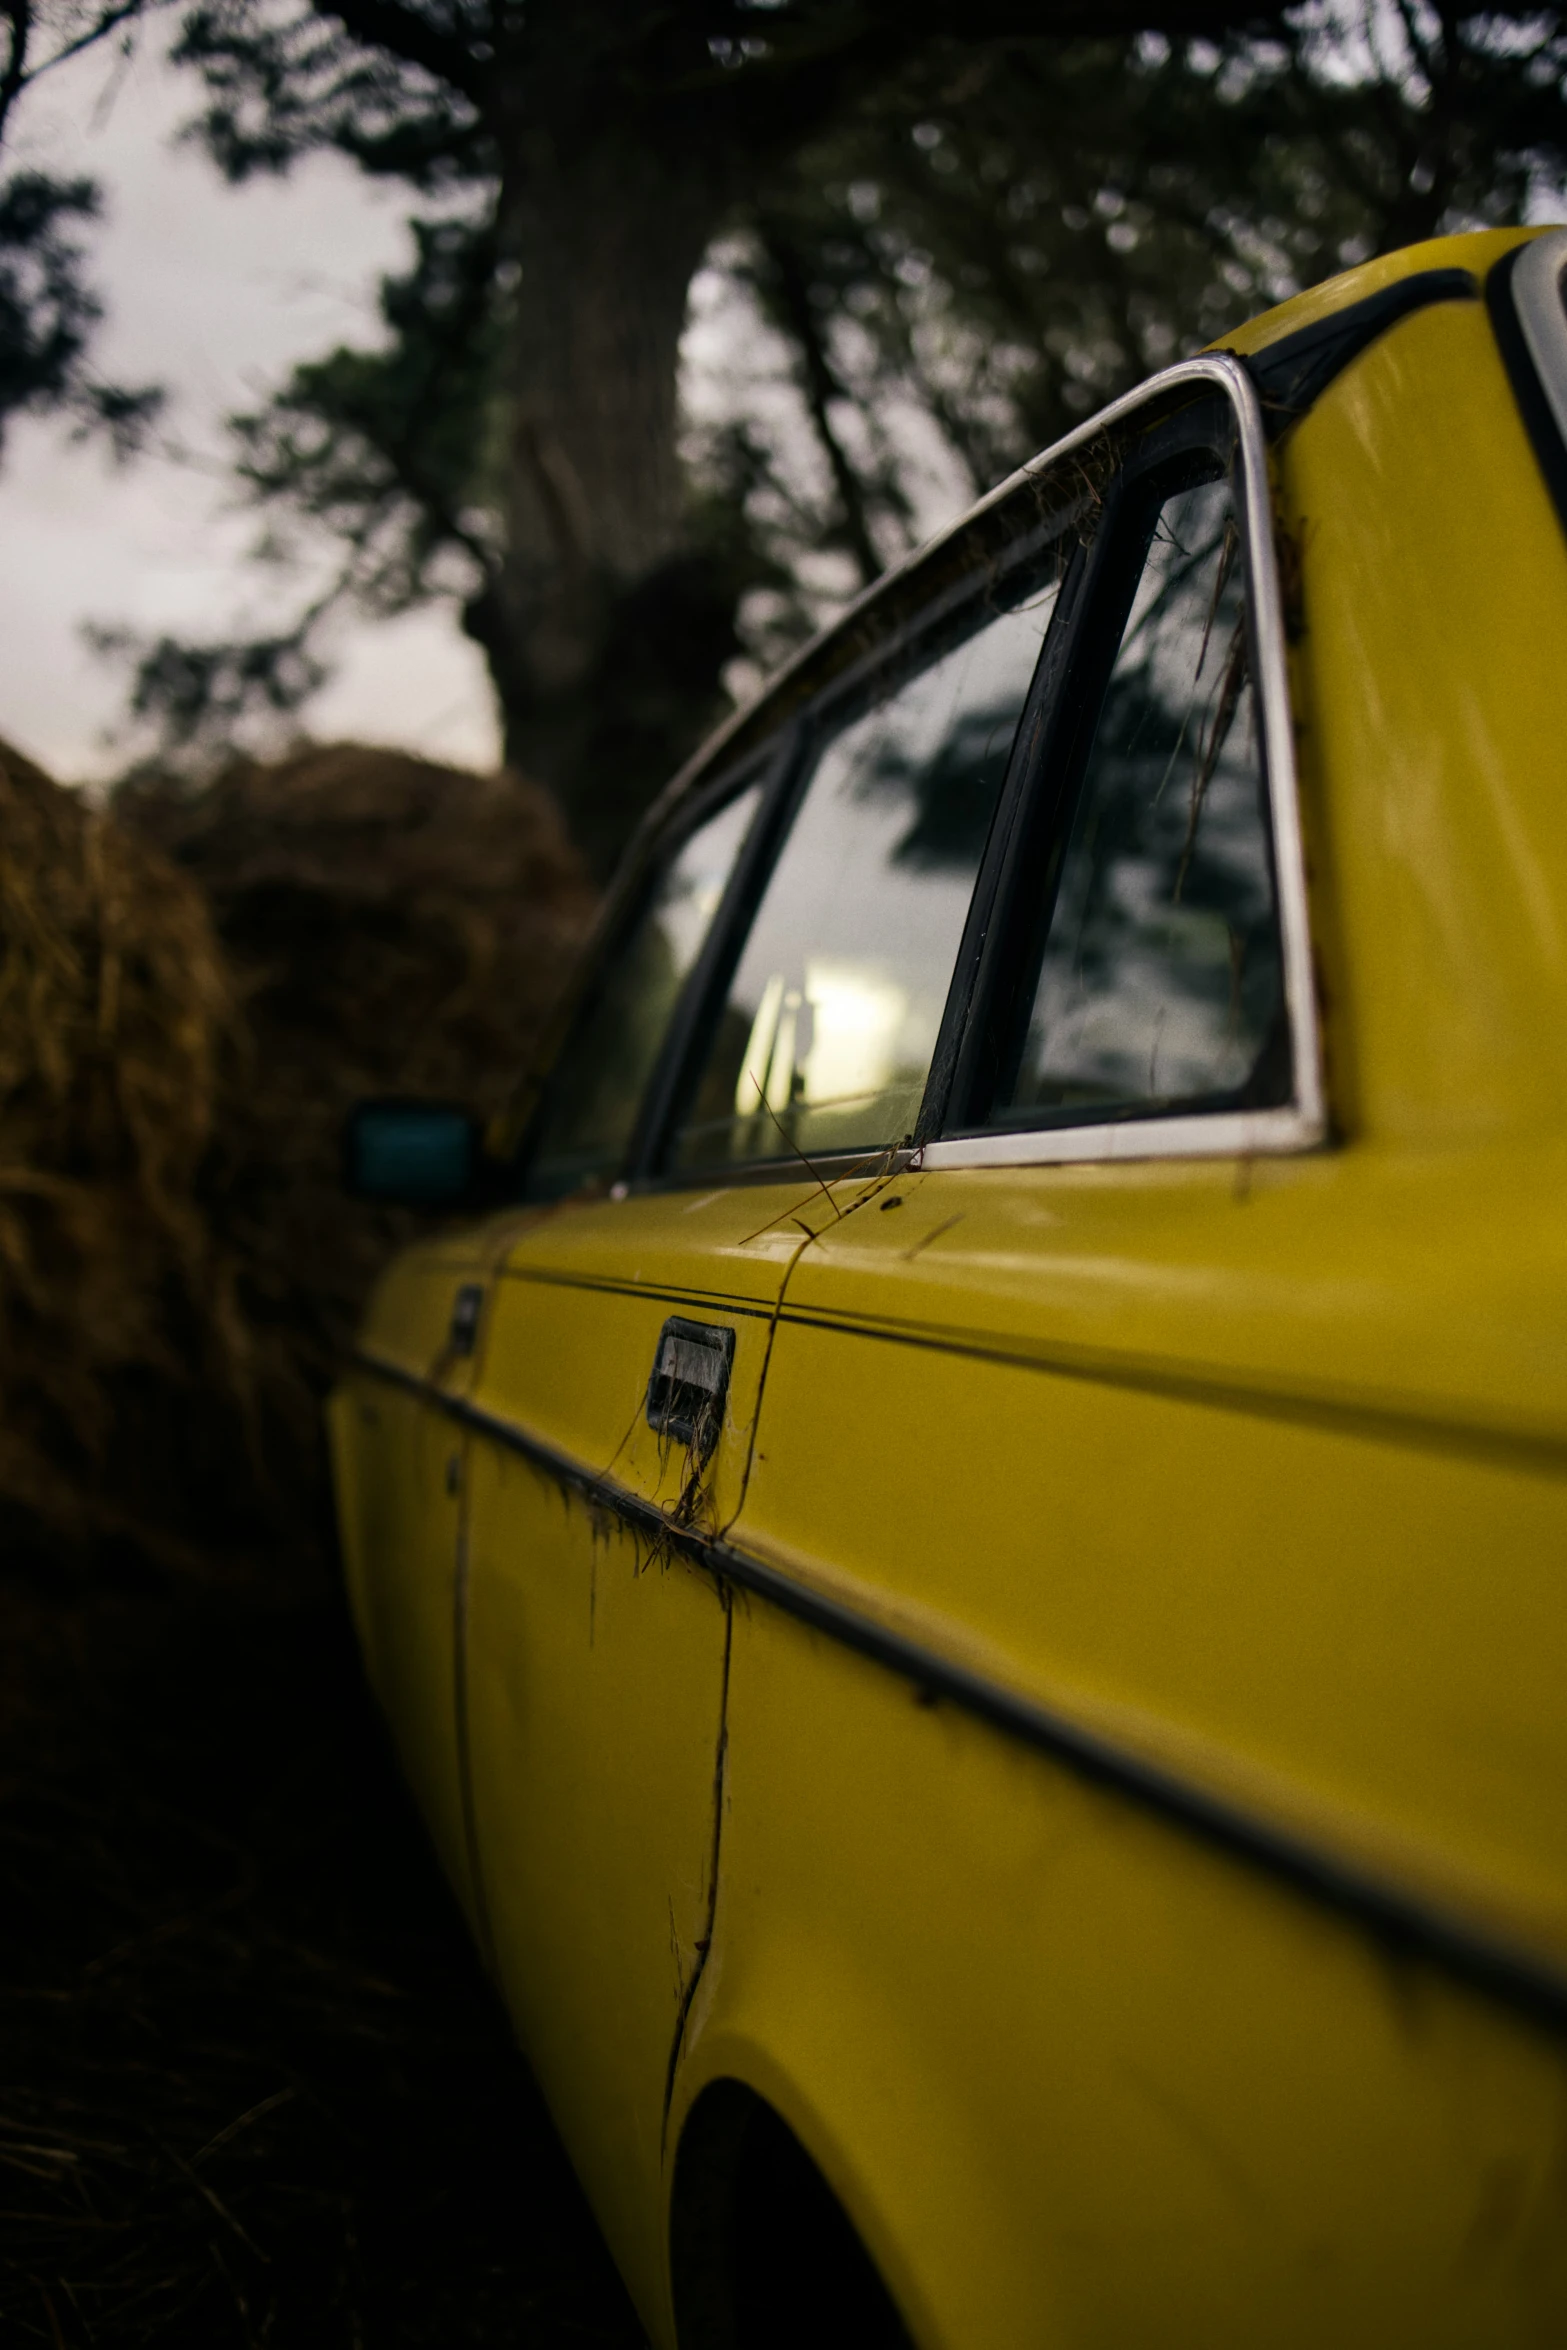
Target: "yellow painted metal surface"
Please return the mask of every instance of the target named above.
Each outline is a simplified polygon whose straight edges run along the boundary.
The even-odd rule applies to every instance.
[[[1567,553],[1479,303],[1448,302],[1404,318],[1355,360],[1275,453],[1302,790],[1334,1143],[1299,1159],[921,1172],[814,1193],[805,1181],[577,1204],[409,1259],[382,1291],[366,1342],[434,1385],[390,1448],[364,1415],[390,1406],[385,1382],[349,1380],[333,1406],[345,1540],[366,1655],[433,1823],[461,1808],[459,1688],[484,1904],[498,1973],[568,2143],[655,2339],[671,2344],[667,2215],[679,2128],[705,2083],[738,2077],[776,2105],[827,2171],[926,2350],[1139,2344],[1525,2345],[1567,2337],[1567,2115],[1561,2038],[1335,1908],[680,1558],[605,1502],[677,1518],[992,1690],[1023,1699],[1274,1836],[1559,1979],[1567,1974],[1567,739],[1561,716]],[[645,1425],[647,1375],[668,1314],[736,1328],[730,1415],[705,1477]],[[1415,268],[1487,268],[1513,237],[1426,246],[1321,289],[1229,340],[1251,350]],[[486,1267],[487,1311],[472,1381],[439,1360],[439,1316],[464,1263]],[[479,1411],[460,1508],[436,1488],[455,1393]]]
[[[900,1178],[895,1211],[875,1203],[831,1228],[793,1273],[775,1346],[760,1448],[737,1540],[771,1564],[1246,1809],[1527,1941],[1567,1971],[1567,1631],[1562,1588],[1567,1532],[1567,1150],[1526,1172],[1508,1163],[1395,1172],[1348,1151],[1265,1165],[955,1172]]]
[[[1560,723],[1561,635],[1567,610],[1567,545],[1513,402],[1482,305],[1441,304],[1404,320],[1355,362],[1287,443],[1281,472],[1285,523],[1301,555],[1303,632],[1293,654],[1303,788],[1315,855],[1313,928],[1328,955],[1327,1016],[1334,1113],[1345,1136],[1417,1147],[1561,1133],[1567,1089],[1567,738]]]
[[[522,2038],[628,2282],[645,2308],[663,2297],[662,2193],[665,2101],[685,2006],[705,1952],[714,1886],[717,1788],[729,1631],[726,1601],[707,1573],[666,1552],[511,1448],[475,1437],[469,1527],[469,1748],[478,1849],[498,1970]],[[509,1254],[495,1287],[477,1403],[605,1483],[717,1532],[739,1509],[778,1288],[803,1235],[785,1214],[802,1200],[798,1175],[779,1188],[649,1197],[573,1208],[545,1220]],[[665,1319],[672,1316],[736,1330],[728,1409],[714,1456],[698,1484],[683,1448],[663,1442],[645,1420],[648,1383]]]
[[[729,1782],[718,1940],[697,2001],[682,2101],[710,2078],[748,2079],[812,2147],[882,2269],[922,2349],[1267,2350],[1452,2350],[1559,2342],[1567,2325],[1567,2230],[1563,2223],[1567,2096],[1563,2052],[1419,1967],[1392,1960],[1354,1928],[1063,1771],[765,1608],[737,1604]]]

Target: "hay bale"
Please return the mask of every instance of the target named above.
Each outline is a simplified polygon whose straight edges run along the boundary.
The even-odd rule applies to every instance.
[[[318,1569],[331,1547],[320,1403],[375,1272],[415,1220],[351,1203],[339,1187],[342,1118],[358,1098],[399,1091],[497,1109],[517,1082],[591,918],[592,895],[544,795],[509,776],[480,777],[385,751],[342,745],[227,771],[202,790],[145,776],[117,791],[106,815],[0,745],[0,1512],[65,1549],[118,1537],[149,1558],[207,1575]]]
[[[224,1209],[224,1232],[244,1258],[247,1327],[270,1358],[281,1347],[309,1400],[309,1435],[292,1410],[283,1472],[299,1520],[322,1513],[325,1482],[316,1408],[376,1271],[414,1223],[346,1200],[340,1185],[342,1121],[355,1101],[388,1092],[459,1101],[489,1115],[516,1086],[574,960],[593,910],[593,894],[548,798],[511,774],[483,776],[386,750],[341,743],[303,749],[277,764],[237,763],[197,790],[174,779],[133,778],[113,796],[115,820],[200,883],[238,990],[252,1047],[244,1099],[226,1102],[219,1115],[237,1174]]]
[[[161,1557],[190,1561],[198,1495],[167,1478],[169,1459],[198,1418],[224,1427],[226,1445],[249,1459],[256,1445],[257,1363],[240,1296],[242,1268],[215,1228],[210,1199],[223,1182],[220,1097],[236,1084],[244,1047],[238,1008],[200,891],[164,858],[0,743],[0,1346],[0,1514],[67,1545],[116,1534]]]

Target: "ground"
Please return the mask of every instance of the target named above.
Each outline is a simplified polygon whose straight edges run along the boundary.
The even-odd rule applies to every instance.
[[[83,1583],[15,1557],[0,1565],[0,2339],[51,2345],[377,2350],[504,2344],[519,2350],[638,2350],[641,2331],[402,1790],[362,1683],[340,1602],[327,1593],[278,1603],[183,1591],[125,1572]]]

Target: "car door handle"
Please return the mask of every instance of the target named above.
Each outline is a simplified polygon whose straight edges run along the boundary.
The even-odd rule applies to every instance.
[[[462,1356],[471,1355],[475,1350],[484,1297],[483,1284],[465,1283],[456,1290],[448,1334],[448,1348],[453,1355]]]
[[[733,1327],[703,1325],[673,1316],[663,1324],[647,1389],[646,1408],[647,1423],[661,1436],[687,1446],[701,1462],[711,1453],[720,1433],[735,1344]]]

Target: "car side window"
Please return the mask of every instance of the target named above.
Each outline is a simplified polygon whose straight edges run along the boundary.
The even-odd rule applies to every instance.
[[[990,1124],[1034,1126],[1286,1099],[1289,1075],[1282,954],[1246,611],[1245,572],[1229,482],[1213,458],[1130,497],[1117,526],[1122,603],[1132,578],[1136,585],[1044,889],[1043,932],[1025,1017],[1002,1064]]]
[[[672,1168],[690,1170],[808,1155],[877,1150],[901,1141],[915,1126],[980,862],[1057,592],[1035,580],[1005,609],[989,601],[960,638],[886,679],[868,707],[862,702],[817,749],[793,818],[759,901],[671,1150]]]
[[[525,1190],[530,1198],[558,1198],[588,1182],[617,1176],[625,1161],[638,1113],[682,988],[696,962],[760,804],[764,786],[757,781],[697,824],[657,872],[636,915],[604,967],[561,1054],[549,1083],[529,1155]]]

